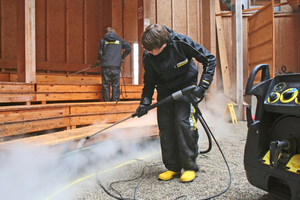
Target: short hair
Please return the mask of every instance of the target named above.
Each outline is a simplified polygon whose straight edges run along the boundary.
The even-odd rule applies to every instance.
[[[151,51],[154,49],[158,49],[162,47],[162,45],[168,42],[170,35],[169,31],[164,26],[157,24],[152,24],[147,27],[142,35],[142,39],[141,37],[143,48],[144,48],[149,51]]]
[[[112,27],[108,27],[105,31],[105,35],[107,33],[115,33],[115,31]]]

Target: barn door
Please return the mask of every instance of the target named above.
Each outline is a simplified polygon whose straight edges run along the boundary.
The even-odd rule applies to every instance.
[[[273,1],[269,2],[269,3],[254,14],[248,19],[248,75],[256,65],[261,64],[268,64],[270,69],[270,75],[273,79],[275,72],[275,46],[274,13],[274,5]],[[254,82],[257,83],[260,81],[260,74],[257,74],[256,79]]]

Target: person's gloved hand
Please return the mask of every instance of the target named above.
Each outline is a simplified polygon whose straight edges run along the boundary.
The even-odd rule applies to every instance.
[[[138,117],[140,117],[148,113],[148,108],[147,110],[148,106],[142,104],[137,108],[136,113]]]
[[[206,91],[203,87],[199,86],[197,86],[192,92],[192,94],[199,98],[199,99],[203,99],[205,95],[205,91]]]

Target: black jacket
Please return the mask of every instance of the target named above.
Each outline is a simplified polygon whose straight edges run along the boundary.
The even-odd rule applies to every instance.
[[[101,66],[104,67],[120,67],[122,63],[122,61],[131,51],[131,45],[124,40],[122,38],[118,37],[116,33],[109,33],[104,36],[100,42],[100,44],[98,50],[98,62],[99,60]],[[122,55],[122,49],[126,49],[125,50]]]
[[[190,37],[180,34],[175,33],[174,31],[166,27],[170,33],[170,37],[166,47],[165,47],[161,53],[155,56],[144,51],[143,58],[143,64],[145,72],[144,75],[144,85],[141,104],[147,104],[151,103],[152,96],[155,88],[156,87],[159,94],[163,94],[163,96],[169,95],[188,86],[195,85],[197,84],[198,71],[193,59],[194,58],[198,61],[203,64],[203,72],[200,83],[206,89],[208,88],[214,75],[216,64],[216,57],[213,55],[201,45],[193,41]],[[203,80],[209,81],[209,84],[203,83]]]

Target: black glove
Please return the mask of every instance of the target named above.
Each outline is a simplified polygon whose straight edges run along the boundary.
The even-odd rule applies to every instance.
[[[199,99],[203,99],[205,95],[205,91],[206,91],[203,87],[199,86],[197,86],[192,92],[192,94],[199,98]]]
[[[89,68],[92,68],[100,66],[101,63],[99,62],[101,61],[97,61],[95,65],[94,65]]]
[[[148,113],[148,106],[146,105],[141,104],[137,109],[136,112],[137,116],[140,117]]]

